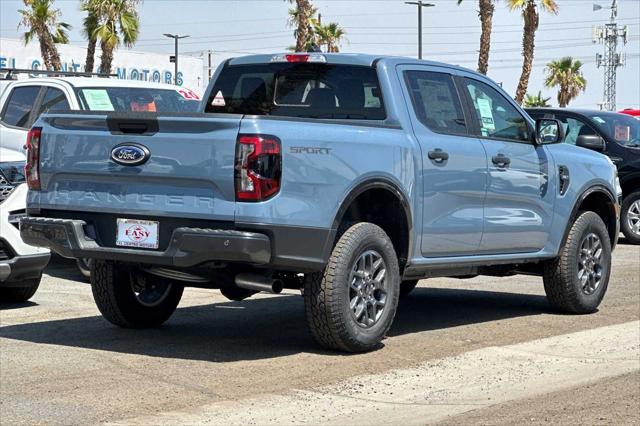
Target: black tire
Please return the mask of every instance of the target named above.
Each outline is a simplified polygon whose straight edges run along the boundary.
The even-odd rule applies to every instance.
[[[631,228],[629,221],[629,215],[636,213],[636,209],[638,208],[636,203],[640,202],[640,191],[637,191],[625,196],[621,208],[621,229],[627,241],[633,244],[640,245],[640,235]],[[633,206],[634,212],[630,212]]]
[[[408,280],[406,281],[402,281],[401,285],[400,286],[400,294],[399,294],[401,298],[408,296],[415,288],[417,286],[418,280]]]
[[[381,228],[371,223],[359,223],[346,230],[336,244],[324,272],[306,275],[304,285],[304,297],[307,322],[316,341],[325,348],[351,352],[369,351],[378,347],[392,324],[398,303],[400,280],[398,262],[391,240]],[[354,291],[349,279],[357,261],[367,254],[372,252],[384,261],[381,265],[386,268],[383,296],[379,292],[377,297],[384,297],[385,303],[373,325],[365,326],[361,325],[352,313],[350,293]],[[373,274],[367,275],[368,285],[377,280],[369,280],[375,273],[376,269],[372,267]],[[368,305],[363,302],[366,312],[365,318],[370,318]],[[377,308],[374,304],[372,316],[377,316]],[[371,290],[370,297],[374,297],[375,291]],[[363,277],[360,282],[365,282]]]
[[[150,275],[143,274],[132,269],[106,261],[95,260],[92,264],[91,275],[91,284],[93,296],[97,306],[104,318],[115,325],[126,328],[146,328],[159,326],[171,316],[177,307],[182,296],[184,287],[176,281]],[[140,280],[148,287],[151,295],[155,287],[164,288],[157,300],[144,304],[134,291],[134,286],[140,285]]]
[[[21,284],[25,285],[18,287],[0,287],[0,302],[7,303],[20,303],[28,301],[36,292],[39,287],[41,281],[41,277],[38,278],[26,280]]]
[[[565,243],[556,259],[548,262],[544,265],[544,287],[548,300],[553,308],[567,313],[582,314],[592,313],[596,311],[606,292],[611,269],[611,244],[607,228],[601,218],[595,212],[582,212],[572,225]],[[599,239],[602,252],[598,266],[587,268],[599,272],[601,277],[599,283],[592,292],[590,288],[581,283],[579,277],[581,267],[580,262],[586,240],[590,235],[594,235]]]
[[[87,281],[89,281],[91,277],[91,265],[93,261],[92,259],[85,258],[81,258],[76,260],[76,263],[78,268],[80,272]]]

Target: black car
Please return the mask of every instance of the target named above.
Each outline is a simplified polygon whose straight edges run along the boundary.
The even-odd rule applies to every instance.
[[[554,118],[560,120],[564,124],[566,136],[564,142],[599,151],[610,157],[618,169],[619,177],[623,193],[623,198],[621,216],[621,228],[627,240],[635,244],[640,244],[640,120],[628,115],[613,112],[556,108],[530,108],[526,110],[532,118]]]

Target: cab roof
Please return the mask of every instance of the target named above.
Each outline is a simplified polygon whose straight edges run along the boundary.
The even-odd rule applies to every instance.
[[[388,62],[390,65],[405,64],[414,64],[445,67],[475,72],[463,67],[446,63],[428,60],[420,60],[415,58],[387,55],[377,55],[358,53],[342,53],[302,52],[298,53],[290,52],[281,52],[279,53],[259,54],[240,57],[232,58],[226,62],[230,65],[243,65],[271,63],[273,58],[288,55],[318,55],[326,58],[326,63],[331,64],[356,65],[363,66],[371,66],[380,61]]]

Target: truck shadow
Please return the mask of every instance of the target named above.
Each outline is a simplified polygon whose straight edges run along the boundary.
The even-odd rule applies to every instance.
[[[120,329],[108,323],[100,316],[56,320],[0,327],[0,337],[29,342],[92,349],[157,357],[222,362],[275,358],[302,352],[322,353],[328,355],[343,355],[335,352],[320,351],[307,330],[302,298],[297,296],[276,297],[180,308],[164,326],[156,329],[142,330]],[[419,332],[435,331],[463,325],[548,313],[549,307],[543,296],[471,290],[417,288],[408,298],[402,299],[389,337]]]

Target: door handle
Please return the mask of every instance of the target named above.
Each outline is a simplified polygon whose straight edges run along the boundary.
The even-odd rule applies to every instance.
[[[492,157],[492,160],[493,164],[499,167],[507,167],[510,163],[511,159],[500,153],[495,156]]]
[[[441,163],[448,160],[449,158],[449,154],[441,149],[439,148],[435,148],[437,149],[428,152],[428,158],[438,163]]]

